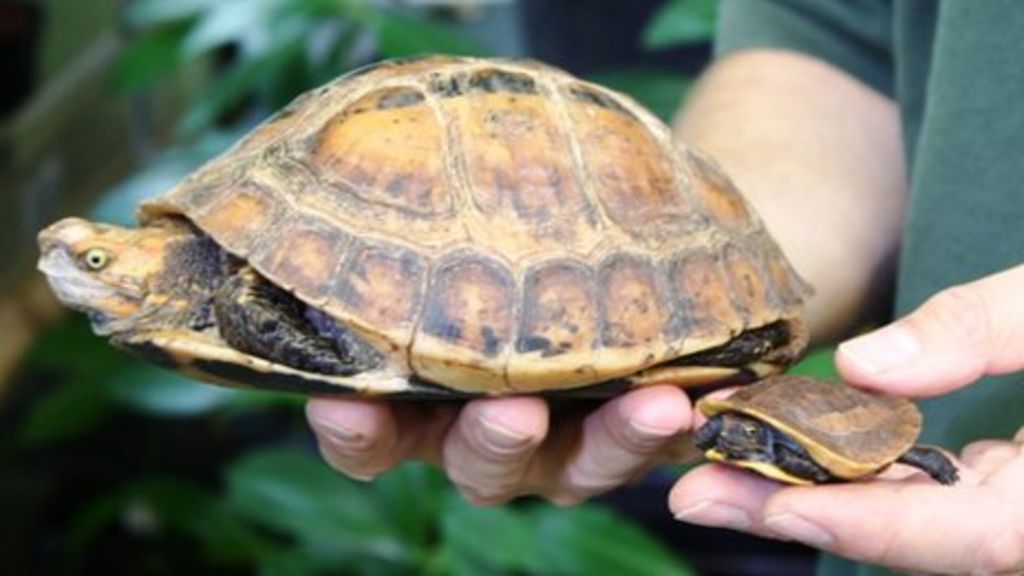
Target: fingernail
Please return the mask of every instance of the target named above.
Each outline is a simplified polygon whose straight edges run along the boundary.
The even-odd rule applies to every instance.
[[[781,513],[767,517],[764,525],[778,535],[787,538],[818,548],[828,548],[835,540],[833,535],[820,526],[798,515],[791,513]]]
[[[527,447],[531,441],[531,437],[512,430],[506,426],[485,418],[480,419],[483,438],[489,445],[498,448],[504,451],[518,451]]]
[[[708,526],[727,528],[738,530],[745,530],[753,524],[748,511],[738,507],[710,500],[702,500],[679,511],[674,515],[677,520]]]
[[[905,366],[914,362],[920,355],[920,344],[912,331],[908,327],[898,324],[888,326],[877,331],[848,340],[839,346],[839,351],[855,363],[865,372],[876,374]]]

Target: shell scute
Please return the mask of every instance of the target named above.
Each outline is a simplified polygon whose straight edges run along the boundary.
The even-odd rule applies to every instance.
[[[204,229],[217,231],[216,239],[229,250],[239,255],[247,256],[263,237],[263,233],[283,218],[287,210],[287,206],[275,192],[266,186],[251,180],[242,180],[237,184],[226,188],[220,192],[218,200],[196,212],[193,218],[197,225]]]
[[[540,249],[548,240],[588,247],[593,244],[595,216],[578,179],[572,157],[563,153],[567,140],[549,98],[535,92],[485,92],[443,102],[444,110],[454,121],[457,146],[455,154],[463,167],[470,199],[489,235],[508,238],[507,244]],[[504,85],[492,80],[486,85],[496,90]],[[523,89],[515,80],[501,81]]]
[[[602,342],[605,347],[618,348],[649,347],[664,340],[670,331],[671,307],[663,290],[658,281],[657,269],[649,260],[631,255],[621,254],[610,257],[602,264],[599,275],[600,289],[600,307],[602,311]]]
[[[579,262],[555,261],[529,271],[524,281],[523,312],[516,347],[517,352],[525,354],[538,353],[542,358],[574,353],[586,353],[600,345],[600,319],[597,306],[592,305],[596,298],[596,286],[590,270]]]
[[[413,251],[384,243],[368,244],[356,241],[357,247],[349,250],[349,256],[337,275],[331,294],[342,306],[346,313],[358,318],[367,325],[383,331],[410,331],[415,324],[426,282],[427,266],[422,257]],[[411,340],[411,333],[406,337]]]
[[[435,275],[423,314],[421,329],[422,333],[474,351],[488,358],[495,358],[502,354],[510,341],[513,333],[516,295],[515,280],[503,266],[484,257],[476,256],[456,260],[439,267]]]
[[[684,342],[691,339],[702,340],[719,339],[729,336],[732,330],[743,324],[743,319],[730,298],[729,276],[716,254],[706,249],[699,249],[679,256],[669,264],[668,276],[675,305],[673,324],[673,335]]]
[[[589,188],[607,217],[636,238],[658,240],[678,235],[690,226],[691,204],[682,197],[675,169],[673,152],[665,147],[645,125],[632,115],[620,111],[621,106],[597,105],[594,99],[582,99],[566,98],[565,108],[572,121],[574,135],[589,178]],[[610,102],[617,101],[594,88],[586,87],[587,93],[600,94]],[[585,89],[581,86],[565,89],[569,93]]]
[[[292,290],[319,304],[323,303],[350,241],[349,235],[315,216],[294,211],[285,220],[264,233],[263,241],[250,257],[250,261],[263,274],[270,277],[284,279],[281,283],[285,288]]]
[[[389,209],[408,217],[428,218],[451,212],[453,204],[440,150],[444,147],[445,131],[433,108],[424,101],[424,96],[418,89],[406,87],[392,87],[375,90],[361,97],[325,123],[314,141],[311,162],[317,174],[334,188],[336,194],[353,196],[364,203]],[[338,210],[345,210],[344,203],[336,202]]]

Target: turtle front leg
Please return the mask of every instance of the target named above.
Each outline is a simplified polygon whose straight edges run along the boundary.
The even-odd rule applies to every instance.
[[[955,484],[959,479],[959,474],[954,464],[940,451],[931,447],[914,446],[896,460],[898,462],[918,468],[925,472],[940,484],[947,485]]]
[[[263,279],[251,268],[246,266],[226,278],[214,295],[214,310],[218,329],[223,340],[237,350],[297,369],[316,373],[347,376],[359,372],[361,367],[350,358],[340,353],[331,341],[319,335],[306,319],[303,312],[305,306],[291,295]]]
[[[775,463],[783,470],[794,476],[806,479],[818,484],[834,481],[835,477],[825,468],[814,461],[804,449],[795,443],[782,442],[775,444]]]

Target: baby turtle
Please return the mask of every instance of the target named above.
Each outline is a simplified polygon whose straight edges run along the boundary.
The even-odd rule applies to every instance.
[[[949,459],[937,449],[914,445],[922,427],[922,417],[915,405],[908,400],[872,394],[835,382],[800,376],[777,376],[743,387],[727,398],[704,397],[697,404],[697,409],[710,419],[695,433],[695,442],[708,459],[747,468],[770,478],[793,484],[810,484],[853,480],[877,474],[895,461],[920,468],[942,485],[958,482],[958,472]]]

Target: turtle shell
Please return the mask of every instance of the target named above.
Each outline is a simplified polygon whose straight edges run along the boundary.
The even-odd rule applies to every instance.
[[[466,392],[500,393],[577,387],[624,375],[726,343],[743,332],[781,321],[796,326],[807,289],[731,182],[705,157],[672,139],[669,128],[629,98],[536,62],[444,57],[377,63],[305,94],[163,196],[143,204],[139,217],[144,225],[169,215],[183,216],[227,250],[255,267],[264,277],[339,320],[386,353],[396,374],[404,373]]]
[[[707,416],[732,411],[752,416],[787,434],[808,451],[812,458],[839,478],[852,479],[875,473],[889,465],[913,446],[921,430],[922,417],[916,406],[906,399],[870,394],[836,382],[801,376],[776,376],[744,387],[726,398],[704,397],[698,403],[698,411]]]

